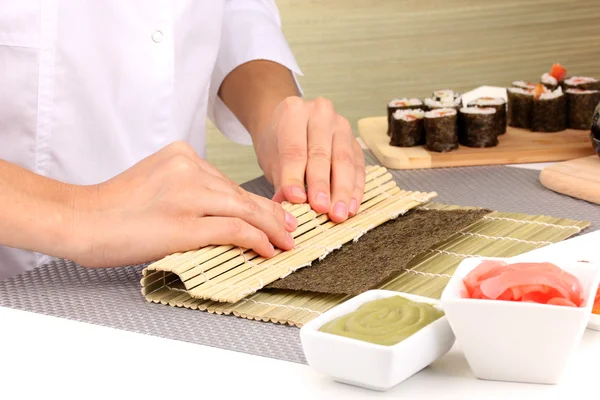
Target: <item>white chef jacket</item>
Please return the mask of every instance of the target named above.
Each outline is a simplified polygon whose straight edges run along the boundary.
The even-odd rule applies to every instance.
[[[256,59],[265,59],[280,63],[297,74],[301,73],[281,31],[279,13],[273,0],[0,0],[0,158],[19,165],[42,175],[73,184],[95,184],[111,178],[174,140],[185,140],[203,157],[205,153],[205,126],[207,115],[223,133],[236,142],[250,144],[249,134],[217,96],[218,89],[227,74],[240,64]],[[0,246],[0,280],[49,261],[47,256]]]

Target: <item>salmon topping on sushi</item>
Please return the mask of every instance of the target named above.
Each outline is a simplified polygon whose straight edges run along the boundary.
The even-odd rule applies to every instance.
[[[551,263],[521,263],[507,264],[501,261],[489,260],[481,263],[463,279],[466,290],[465,298],[526,302],[560,306],[581,307],[583,300],[583,291],[580,281],[573,275]]]
[[[541,95],[547,92],[547,90],[545,86],[539,82],[533,92],[535,99],[540,99]]]
[[[566,75],[566,70],[561,64],[557,63],[553,64],[551,70],[550,75],[554,77],[558,82],[562,81]]]

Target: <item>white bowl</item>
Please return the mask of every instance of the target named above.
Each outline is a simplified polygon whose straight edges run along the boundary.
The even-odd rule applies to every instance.
[[[301,342],[308,364],[317,371],[331,377],[336,381],[352,385],[379,391],[386,391],[423,369],[447,353],[456,341],[445,316],[443,316],[397,344],[390,347],[318,331],[325,323],[354,311],[363,304],[378,299],[393,296],[402,296],[412,301],[429,303],[439,308],[439,301],[424,297],[391,291],[373,290],[361,294],[327,311],[302,327],[300,331]]]
[[[600,315],[595,314],[591,314],[590,317],[590,319],[587,327],[590,329],[598,331],[600,331]]]
[[[463,261],[459,266],[442,294],[441,303],[449,322],[464,353],[469,365],[476,377],[480,379],[529,383],[552,384],[558,383],[574,350],[578,346],[590,318],[594,298],[600,279],[600,269],[598,264],[586,263],[549,261],[574,275],[582,282],[584,303],[579,308],[529,303],[461,298],[461,292],[465,289],[462,279],[485,258],[474,258]],[[514,263],[515,259],[504,259],[508,263]]]

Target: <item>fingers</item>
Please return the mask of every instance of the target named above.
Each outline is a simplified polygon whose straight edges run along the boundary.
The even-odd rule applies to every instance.
[[[238,218],[222,217],[206,217],[197,219],[190,232],[185,233],[195,242],[190,246],[197,248],[212,245],[233,245],[254,250],[258,254],[263,257],[272,257],[274,254],[274,249],[265,233],[243,220]]]
[[[306,181],[308,188],[308,197],[311,207],[316,211],[322,213],[328,213],[331,209],[331,197],[330,182],[332,149],[333,132],[335,125],[335,111],[330,101],[318,97],[313,103],[311,115],[308,124],[308,157],[306,171]]]
[[[349,210],[349,215],[352,216],[356,215],[364,197],[364,193],[366,177],[364,153],[360,145],[356,139],[353,139],[353,146],[355,157],[356,178],[353,193],[350,201]]]
[[[234,183],[229,183],[215,176],[205,176],[202,180],[202,185],[215,193],[219,193],[221,195],[233,195],[239,197],[241,202],[250,199],[258,204],[265,211],[271,215],[283,226],[290,232],[296,229],[298,220],[289,213],[283,210],[282,206],[276,202],[255,194],[249,192]],[[219,201],[219,199],[215,199],[215,201]]]
[[[290,97],[283,101],[276,111],[275,122],[276,120],[277,141],[280,165],[278,169],[280,174],[279,185],[284,194],[286,199],[295,203],[302,203],[307,201],[307,197],[304,188],[304,181],[307,162],[307,141],[306,137],[308,118],[308,111],[304,104],[303,100],[297,97]]]
[[[287,231],[290,232],[294,231],[298,225],[297,219],[290,213],[284,210],[282,206],[277,202],[268,199],[258,195],[251,193],[249,193],[250,198],[257,202],[262,208],[269,212],[279,221],[285,221],[285,226]]]
[[[202,193],[198,206],[203,211],[201,216],[220,217],[232,217],[237,218],[265,233],[271,243],[283,250],[288,250],[293,248],[294,244],[293,238],[285,228],[286,224],[284,212],[280,205],[270,202],[273,206],[265,208],[263,201],[248,195],[229,194],[207,190]]]
[[[347,219],[349,212],[350,202],[353,195],[356,183],[356,157],[355,150],[353,146],[354,137],[349,122],[344,118],[338,115],[335,132],[333,138],[331,183],[332,193],[332,208],[330,215],[331,220],[335,222],[341,222]]]

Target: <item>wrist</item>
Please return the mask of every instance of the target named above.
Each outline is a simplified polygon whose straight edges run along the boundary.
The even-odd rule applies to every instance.
[[[99,185],[91,185],[89,186],[73,186],[67,189],[68,193],[69,203],[65,211],[68,216],[64,223],[60,228],[61,233],[57,235],[62,237],[66,245],[63,250],[65,253],[65,258],[83,265],[89,262],[94,256],[97,247],[99,247],[97,233],[100,209],[99,196]]]
[[[289,97],[296,97],[300,94],[292,73],[289,69],[278,63],[266,60],[254,60],[236,67],[224,80],[219,91],[219,96],[251,135],[253,140],[257,140],[267,131],[272,119],[275,110],[282,101]]]

